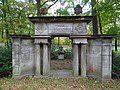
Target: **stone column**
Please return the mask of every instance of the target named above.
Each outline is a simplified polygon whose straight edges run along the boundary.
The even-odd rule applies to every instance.
[[[105,41],[102,47],[102,80],[110,80],[111,79],[111,75],[112,63],[112,47],[111,43],[106,43],[110,41],[111,40],[103,40]]]
[[[86,77],[86,46],[87,45],[83,44],[81,46],[81,75],[82,77]]]
[[[49,65],[48,61],[49,57],[48,53],[49,55],[48,50],[48,44],[45,44],[44,42],[43,47],[43,75],[48,75],[49,74],[48,65],[49,67],[48,63]]]
[[[78,48],[78,44],[74,44],[73,47],[73,74],[74,76],[78,76],[79,74],[79,59]]]
[[[48,61],[48,71],[50,71],[50,67],[51,55],[51,48],[49,44],[48,49],[49,58]]]
[[[41,54],[40,50],[40,46],[41,45],[37,44],[35,46],[35,68],[36,66],[35,71],[35,76],[40,76],[41,74],[41,61],[40,52]]]
[[[21,72],[20,67],[20,38],[13,38],[12,51],[12,63],[13,71],[12,69],[13,76],[11,77],[15,78],[19,78],[20,76],[20,70]]]

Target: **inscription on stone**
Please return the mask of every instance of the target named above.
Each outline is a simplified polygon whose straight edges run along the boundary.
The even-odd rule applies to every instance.
[[[49,24],[49,34],[57,35],[56,34],[58,35],[61,34],[59,35],[64,34],[66,35],[67,34],[71,34],[72,32],[72,24],[60,23],[56,24]]]

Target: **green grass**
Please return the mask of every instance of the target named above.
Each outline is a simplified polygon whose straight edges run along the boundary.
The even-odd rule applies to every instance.
[[[28,78],[19,80],[13,79],[4,78],[0,79],[0,90],[120,90],[120,80],[115,80],[108,82],[102,82],[97,80],[84,78],[78,77],[76,78],[42,78],[38,79],[32,78]]]

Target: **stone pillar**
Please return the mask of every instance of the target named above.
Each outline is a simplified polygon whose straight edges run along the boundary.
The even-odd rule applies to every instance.
[[[36,75],[41,75],[45,76],[49,75],[50,65],[50,46],[49,45],[50,41],[48,40],[50,40],[50,36],[32,36],[35,38],[34,42],[36,43],[34,44],[38,44],[40,45],[36,45],[36,54],[37,55],[36,58],[36,66],[37,64],[36,69]]]
[[[40,52],[41,54],[40,50],[40,46],[41,45],[37,44],[35,46],[35,76],[40,76],[41,74],[41,59],[40,54],[41,56]]]
[[[86,38],[82,38],[76,37],[74,38],[73,39],[73,75],[76,76],[81,75],[82,77],[86,77],[86,49],[87,39]]]
[[[81,60],[80,58],[81,62],[81,75],[82,77],[86,77],[86,46],[87,45],[83,44],[81,46]]]
[[[12,72],[13,76],[11,77],[15,78],[19,78],[20,76],[20,70],[21,72],[20,67],[20,38],[15,38],[13,39],[12,50],[12,63],[13,71],[12,69],[13,74]]]
[[[48,75],[49,73],[49,69],[48,71],[49,64],[48,66],[49,62],[48,64],[49,55],[48,48],[48,44],[45,44],[44,42],[43,47],[43,75]]]
[[[112,71],[111,73],[112,65],[112,42],[109,38],[108,40],[101,40],[103,41],[102,52],[102,80],[110,80],[111,79],[111,75]],[[111,42],[110,43],[110,41],[111,41]]]
[[[73,74],[74,76],[78,76],[79,74],[79,59],[78,48],[78,44],[74,44],[73,47]]]
[[[48,45],[48,52],[49,56],[48,63],[48,71],[50,71],[50,67],[51,55],[51,47],[52,46]]]

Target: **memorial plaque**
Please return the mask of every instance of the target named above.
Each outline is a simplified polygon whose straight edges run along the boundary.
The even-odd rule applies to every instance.
[[[57,23],[59,24],[54,23],[56,24],[51,24],[47,25],[49,26],[49,34],[56,35],[70,35],[72,32],[72,23],[66,24],[68,23]]]

